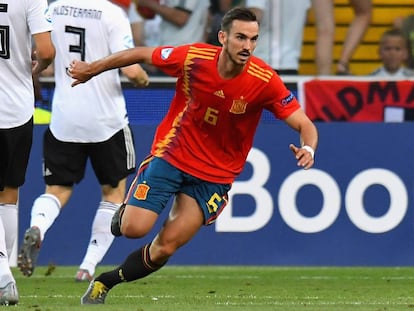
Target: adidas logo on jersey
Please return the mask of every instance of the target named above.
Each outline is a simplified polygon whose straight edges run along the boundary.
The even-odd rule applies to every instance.
[[[223,90],[219,90],[215,92],[214,91],[214,95],[218,96],[219,97],[224,99],[225,98],[224,91]]]

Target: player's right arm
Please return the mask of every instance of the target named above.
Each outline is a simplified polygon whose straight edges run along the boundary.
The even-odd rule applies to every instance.
[[[108,56],[91,63],[75,60],[72,61],[69,68],[68,73],[75,80],[71,86],[75,86],[81,83],[84,83],[93,77],[103,72],[114,69],[129,66],[138,63],[152,64],[152,55],[155,48],[153,47],[137,47],[114,53]]]

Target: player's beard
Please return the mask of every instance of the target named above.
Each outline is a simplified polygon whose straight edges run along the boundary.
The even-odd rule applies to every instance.
[[[226,48],[225,46],[224,51],[226,53],[227,57],[232,63],[235,67],[244,67],[244,66],[247,62],[238,61],[232,54],[229,50],[227,46]],[[238,54],[235,55],[238,56]]]

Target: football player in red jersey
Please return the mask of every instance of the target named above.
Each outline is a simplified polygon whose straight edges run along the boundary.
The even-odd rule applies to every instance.
[[[235,178],[240,174],[252,145],[255,132],[264,109],[268,110],[299,133],[301,146],[289,145],[299,166],[307,170],[314,165],[314,151],[317,147],[318,137],[317,129],[304,112],[296,99],[269,65],[252,55],[260,32],[256,17],[250,10],[243,8],[231,9],[223,18],[221,30],[218,35],[222,47],[199,43],[175,47],[167,46],[154,48],[140,47],[117,53],[91,63],[72,61],[69,71],[74,80],[73,86],[83,83],[102,72],[139,62],[153,64],[171,76],[177,77],[176,92],[166,116],[157,128],[150,154],[142,163],[123,205],[114,216],[112,230],[114,234],[134,238],[143,237],[150,231],[170,198],[175,197],[174,203],[162,228],[152,242],[131,253],[124,262],[114,270],[101,274],[92,282],[81,300],[82,304],[103,304],[108,291],[117,284],[140,279],[161,268],[178,249],[192,239],[202,226],[213,223],[227,203],[227,195]]]

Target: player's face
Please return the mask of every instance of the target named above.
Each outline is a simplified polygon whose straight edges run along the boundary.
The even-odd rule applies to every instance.
[[[259,30],[259,26],[257,22],[249,22],[236,20],[232,22],[232,26],[229,32],[220,32],[219,37],[221,43],[222,43],[224,52],[225,52],[228,58],[233,64],[241,66],[245,65],[250,58],[256,46]]]

